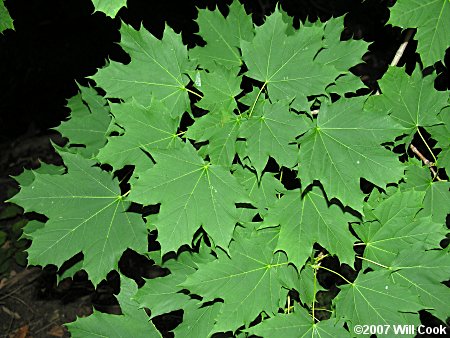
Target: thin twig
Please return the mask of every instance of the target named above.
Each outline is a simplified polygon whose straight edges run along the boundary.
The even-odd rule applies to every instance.
[[[404,42],[401,44],[396,52],[394,57],[391,63],[390,62],[390,66],[396,66],[400,60],[414,32],[414,29],[407,29],[406,36],[405,34]],[[375,94],[375,95],[379,95],[381,94],[379,90],[377,90]]]
[[[428,160],[415,146],[411,144],[410,147],[410,148],[413,152],[415,154],[421,159],[424,164],[430,168],[430,170],[433,174],[433,176],[440,180],[440,179],[437,175],[437,173],[435,169],[433,167],[433,163]]]
[[[400,46],[396,52],[396,53],[390,65],[392,66],[396,66],[400,60],[407,46],[409,41],[413,35],[414,33],[414,29],[407,29],[404,41]]]

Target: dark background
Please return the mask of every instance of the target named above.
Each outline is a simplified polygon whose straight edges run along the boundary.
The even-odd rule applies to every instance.
[[[61,142],[60,135],[48,129],[56,126],[68,117],[70,111],[65,107],[66,100],[77,93],[76,83],[96,85],[87,76],[94,75],[97,69],[103,67],[108,59],[129,63],[129,57],[118,45],[121,20],[137,29],[141,24],[154,35],[161,38],[165,22],[177,32],[181,32],[184,43],[191,47],[205,42],[197,35],[198,27],[194,20],[197,15],[196,7],[214,9],[216,1],[220,10],[225,14],[230,0],[215,1],[199,0],[160,1],[128,0],[127,8],[122,8],[114,20],[99,12],[94,13],[94,8],[90,0],[4,0],[14,22],[15,30],[7,30],[0,34],[0,185],[0,201],[6,198],[7,190],[16,189],[6,176],[20,173],[23,167],[36,167],[40,160],[57,164],[58,159],[53,152],[49,140]],[[72,281],[57,285],[55,269],[48,268],[33,270],[32,278],[25,277],[27,292],[21,302],[7,304],[19,317],[0,328],[0,338],[3,330],[8,334],[28,326],[29,333],[36,337],[52,336],[49,332],[54,329],[55,336],[67,335],[64,329],[57,331],[63,321],[75,320],[75,315],[86,315],[92,311],[92,306],[111,312],[119,311],[111,293],[118,290],[113,275],[108,283],[103,283],[96,292],[82,274]],[[401,28],[385,24],[389,17],[389,7],[395,4],[395,0],[317,0],[279,1],[282,8],[295,18],[295,26],[306,20],[323,20],[347,14],[342,39],[356,38],[370,42],[369,51],[359,65],[352,69],[368,87],[367,92],[377,90],[377,81],[386,70],[403,38]],[[276,6],[276,0],[249,0],[243,2],[248,13],[252,14],[255,24],[261,24],[265,15],[270,14]],[[439,75],[435,84],[436,89],[443,90],[450,88],[450,53],[448,49],[444,60],[435,65]],[[415,51],[417,43],[411,40],[399,64],[411,72],[419,58]],[[46,309],[29,316],[21,312],[20,307],[35,307],[35,299],[54,304],[47,310],[60,313],[56,320],[45,313]],[[147,276],[153,273],[151,269],[145,270],[143,258],[131,255],[128,264],[135,269],[134,273]],[[24,269],[12,261],[9,272],[23,273]],[[0,285],[0,306],[12,296],[2,297]],[[167,322],[180,320],[175,313],[171,318],[164,318]],[[422,314],[422,320],[434,321],[432,317]],[[9,316],[2,315],[0,307],[0,322]]]

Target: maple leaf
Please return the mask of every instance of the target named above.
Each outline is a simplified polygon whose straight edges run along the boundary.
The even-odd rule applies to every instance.
[[[125,0],[92,0],[93,3],[96,11],[100,11],[104,13],[108,16],[112,18],[114,18],[119,10],[123,7],[126,6],[127,1]]]
[[[174,329],[175,336],[184,337],[209,337],[209,333],[213,330],[216,318],[220,311],[222,305],[219,301],[210,305],[199,305],[197,300],[190,300],[183,308],[184,312],[183,317],[183,322]]]
[[[151,152],[156,161],[155,166],[142,174],[133,186],[130,196],[130,200],[146,205],[161,203],[161,208],[155,223],[158,230],[158,239],[163,253],[176,250],[184,244],[190,244],[193,236],[200,226],[206,231],[215,244],[226,250],[231,239],[233,230],[237,220],[237,211],[234,203],[243,202],[250,202],[244,191],[231,174],[224,167],[204,162],[191,145],[187,143],[183,148]]]
[[[242,66],[241,56],[238,49],[242,40],[250,40],[253,36],[253,24],[250,16],[246,14],[244,7],[238,1],[234,1],[230,6],[228,15],[225,19],[218,9],[214,11],[204,10],[200,10],[197,21],[200,29],[199,33],[206,42],[206,46],[202,47],[196,47],[189,52],[190,59],[197,59],[202,66],[212,70],[216,67],[217,63],[229,68]]]
[[[100,148],[102,148],[106,142],[106,136],[111,120],[106,100],[97,94],[94,88],[79,86],[80,93],[68,100],[68,106],[71,110],[71,115],[69,120],[62,123],[59,127],[54,129],[70,140],[69,146],[69,150],[73,149],[86,158],[90,158],[97,154]],[[73,144],[78,146],[72,148]],[[81,148],[79,145],[85,145]]]
[[[105,278],[108,272],[117,268],[118,261],[124,251],[128,248],[141,252],[145,252],[147,248],[147,231],[141,215],[126,212],[129,204],[120,194],[120,190],[109,174],[91,166],[95,164],[79,155],[59,152],[68,170],[66,175],[51,175],[35,173],[34,181],[28,186],[24,186],[17,195],[11,199],[14,203],[19,203],[27,212],[34,211],[45,215],[49,218],[44,227],[31,233],[32,243],[28,251],[29,264],[37,264],[41,265],[54,264],[58,266],[81,251],[84,256],[83,268],[95,285]]]
[[[263,227],[280,225],[280,233],[277,245],[275,250],[283,250],[287,254],[289,261],[293,263],[297,268],[301,268],[310,256],[314,243],[318,243],[325,248],[332,254],[337,254],[341,261],[353,266],[354,258],[353,244],[355,240],[348,228],[348,223],[355,220],[353,216],[344,214],[337,205],[329,205],[323,194],[318,187],[314,187],[308,192],[303,192],[299,189],[288,191],[285,194],[269,211],[262,225]]]
[[[152,162],[144,153],[144,151],[148,153],[155,149],[164,149],[181,146],[182,144],[176,134],[178,123],[176,119],[171,117],[169,112],[165,106],[158,99],[153,99],[148,107],[144,107],[134,100],[121,104],[111,104],[111,110],[114,117],[114,122],[122,128],[123,132],[121,136],[112,136],[108,138],[108,143],[100,151],[97,157],[102,163],[107,163],[112,165],[114,169],[120,169],[127,164],[136,166],[135,172],[139,173],[153,166]]]
[[[146,307],[151,309],[151,318],[156,316],[183,308],[188,305],[190,299],[187,295],[180,292],[183,288],[178,285],[186,280],[187,277],[197,271],[199,263],[204,263],[213,259],[212,255],[206,255],[204,251],[197,254],[192,254],[188,252],[181,252],[176,259],[171,259],[161,264],[161,267],[170,270],[170,274],[166,276],[147,280],[144,286],[139,289],[134,298],[142,307]]]
[[[259,177],[260,176],[270,156],[274,158],[280,166],[284,166],[290,168],[297,164],[297,160],[298,146],[295,141],[295,137],[307,131],[309,127],[305,120],[298,115],[289,111],[289,104],[279,102],[272,104],[266,101],[261,111],[256,112],[250,117],[242,122],[239,135],[246,138],[246,152]]]
[[[84,318],[79,318],[74,322],[65,324],[73,337],[108,337],[113,338],[134,337],[163,338],[160,333],[149,319],[144,309],[138,308],[138,304],[131,299],[137,290],[137,286],[134,281],[122,276],[120,277],[121,291],[117,297],[122,313],[121,315],[114,315],[98,312],[95,309],[93,314]]]
[[[284,193],[285,189],[281,182],[273,176],[274,174],[265,172],[259,180],[258,177],[255,173],[241,166],[236,166],[234,169],[233,176],[237,178],[239,183],[243,186],[252,201],[252,205],[257,209],[249,209],[243,208],[240,210],[242,213],[249,212],[251,216],[250,221],[258,212],[262,217],[267,213],[267,209],[275,204],[278,199],[280,193]]]
[[[450,35],[450,2],[447,0],[434,0],[430,1],[412,0],[405,0],[401,1],[397,1],[395,5],[391,8],[391,13],[389,21],[392,25],[400,26],[404,28],[418,28],[415,37],[418,41],[417,51],[420,55],[424,66],[433,65],[436,61],[444,59],[445,50],[447,49]]]
[[[331,319],[327,320],[322,320],[317,323],[311,319],[310,314],[303,308],[299,307],[295,307],[294,312],[287,314],[278,314],[275,316],[266,320],[259,324],[246,330],[246,332],[262,337],[268,338],[291,337],[318,337],[323,338],[346,337],[350,334],[338,323]]]
[[[407,288],[412,292],[418,294],[420,301],[424,308],[443,321],[448,318],[448,305],[450,302],[450,292],[448,287],[440,283],[448,280],[448,271],[450,271],[450,253],[440,250],[435,250],[423,251],[420,245],[416,245],[404,250],[395,258],[390,267],[393,272],[391,276],[394,282]],[[411,255],[412,251],[416,255]]]
[[[192,70],[194,66],[188,59],[186,46],[182,44],[181,36],[177,34],[170,28],[166,28],[163,38],[159,40],[144,29],[136,30],[123,23],[120,30],[121,36],[120,46],[131,56],[131,62],[126,65],[113,61],[106,67],[101,69],[92,77],[100,87],[106,90],[108,97],[130,100],[133,96],[137,101],[145,106],[150,104],[153,95],[167,106],[173,117],[180,117],[186,111],[190,111],[190,104],[188,94],[186,89],[189,79],[186,73]]]
[[[441,223],[445,223],[446,218],[450,211],[450,183],[446,181],[433,181],[428,167],[424,167],[417,161],[410,161],[410,162],[406,169],[405,180],[407,182],[399,187],[403,190],[410,190],[423,191],[425,192],[425,196],[423,200],[423,207],[422,214],[431,216],[434,222]]]
[[[13,21],[7,9],[4,4],[4,0],[0,0],[0,33],[7,29],[14,29],[14,26]]]
[[[243,90],[239,88],[242,80],[242,76],[238,76],[238,69],[229,70],[221,66],[217,66],[211,71],[198,73],[199,76],[196,87],[203,92],[203,97],[196,105],[201,108],[211,112],[224,113],[233,112],[233,110],[237,108],[235,97]]]
[[[408,324],[417,326],[420,323],[418,314],[414,313],[424,308],[417,295],[410,292],[408,288],[393,282],[389,271],[385,271],[381,270],[364,274],[360,273],[353,283],[340,286],[341,291],[333,301],[336,307],[336,318],[342,318],[347,322],[350,332],[354,332],[354,325],[364,325],[369,322],[372,325],[396,325],[400,323]]]
[[[376,111],[382,114],[388,113],[392,118],[404,128],[404,133],[408,134],[407,142],[411,141],[414,134],[418,129],[418,127],[430,127],[441,123],[437,116],[441,110],[447,106],[448,93],[440,92],[433,89],[435,76],[430,75],[423,78],[417,69],[410,77],[400,68],[394,67],[390,67],[387,72],[379,82],[382,94],[369,97],[365,106],[365,110]]]
[[[415,215],[422,209],[425,192],[420,191],[399,191],[379,204],[373,212],[379,221],[369,222],[358,226],[354,226],[354,230],[366,245],[364,252],[364,257],[379,264],[387,266],[392,262],[401,250],[406,249],[417,243],[421,243],[423,249],[427,249],[438,248],[440,241],[444,238],[446,233],[442,224],[433,222],[430,216]]]
[[[403,175],[404,168],[397,158],[395,154],[380,146],[382,142],[392,141],[400,128],[390,117],[362,110],[363,98],[350,99],[337,101],[331,105],[327,104],[322,104],[317,120],[311,124],[311,131],[300,138],[300,147],[298,175],[305,187],[315,180],[320,180],[329,198],[337,197],[342,203],[362,212],[363,195],[359,187],[361,176],[381,188],[391,182],[397,182]]]
[[[269,314],[275,314],[278,309],[282,293],[282,285],[278,278],[279,274],[288,269],[287,262],[283,253],[273,253],[278,235],[278,229],[266,229],[248,234],[245,230],[238,229],[233,236],[234,240],[230,245],[230,257],[222,254],[218,259],[206,264],[199,265],[199,270],[188,277],[182,285],[193,293],[204,296],[204,300],[212,300],[216,298],[222,298],[224,302],[216,319],[216,323],[210,334],[217,332],[235,331],[240,325],[248,325],[263,311]]]
[[[436,166],[441,167],[446,167],[447,173],[450,172],[450,108],[442,110],[438,117],[441,123],[435,126],[431,129],[432,137],[438,141],[437,147],[441,148],[441,152],[438,155]]]
[[[200,150],[201,153],[209,156],[212,163],[222,165],[230,168],[236,153],[236,143],[239,133],[242,117],[231,112],[222,111],[217,113],[218,112],[209,113],[195,120],[194,124],[190,126],[185,134],[186,138],[193,139],[199,142],[209,141],[207,145],[203,146]]]

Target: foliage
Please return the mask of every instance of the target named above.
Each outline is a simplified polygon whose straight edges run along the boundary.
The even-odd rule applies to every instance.
[[[5,6],[4,4],[4,0],[1,0],[0,3],[0,33],[7,29],[14,29],[14,26],[13,21],[9,14],[8,10]]]
[[[448,313],[449,291],[442,283],[448,278],[450,255],[444,244],[449,229],[444,224],[450,209],[449,183],[445,179],[449,172],[449,93],[433,89],[434,74],[424,76],[418,65],[410,76],[404,69],[391,67],[380,81],[381,95],[361,95],[362,82],[349,71],[367,51],[367,43],[355,40],[339,41],[344,22],[342,17],[323,23],[304,23],[296,30],[288,16],[277,9],[257,28],[241,4],[234,1],[226,18],[218,11],[199,10],[199,31],[207,45],[188,50],[182,43],[181,36],[168,27],[160,41],[145,30],[122,24],[120,45],[130,55],[131,63],[123,64],[112,61],[91,78],[107,93],[104,99],[91,88],[80,87],[80,93],[68,101],[72,117],[56,129],[69,140],[64,148],[56,147],[65,164],[57,170],[47,167],[17,178],[22,190],[10,200],[26,209],[47,216],[46,224],[28,223],[24,234],[33,241],[28,251],[29,264],[61,264],[81,251],[84,259],[77,267],[86,270],[95,286],[112,270],[118,270],[118,260],[127,248],[143,254],[171,272],[166,276],[148,280],[139,290],[132,280],[121,275],[120,303],[123,315],[96,314],[67,325],[74,336],[143,337],[161,336],[150,320],[173,311],[183,310],[183,321],[173,331],[178,337],[207,337],[219,332],[231,332],[242,337],[252,334],[267,337],[329,337],[362,336],[352,331],[355,325],[418,324],[420,310],[426,310],[445,322]],[[450,26],[450,20],[437,21],[436,40],[429,41],[429,22],[423,23],[415,13],[415,1],[397,1],[391,19],[406,28],[418,27],[419,50],[425,65],[442,58]],[[319,315],[318,296],[326,291],[319,278],[323,272],[337,277],[339,294],[326,304],[328,315]],[[160,251],[147,252],[147,232],[157,232]],[[149,216],[133,212],[132,204],[155,207]],[[133,171],[130,178],[120,183],[116,176],[123,167]],[[442,4],[442,15],[447,15],[450,5],[444,0],[432,2]],[[414,8],[407,20],[402,7],[406,5]],[[433,150],[424,131],[438,142]],[[330,256],[338,263],[333,267],[327,263]],[[431,4],[421,9],[432,15]]]

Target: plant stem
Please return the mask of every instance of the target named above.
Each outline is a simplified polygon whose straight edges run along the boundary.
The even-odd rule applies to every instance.
[[[364,260],[376,265],[377,265],[386,269],[389,269],[389,267],[382,264],[366,258],[361,256],[355,256],[358,258],[362,260]]]
[[[193,94],[194,95],[195,95],[200,98],[204,98],[202,97],[204,96],[192,90],[189,90],[191,89],[185,87],[184,89],[189,92]]]
[[[342,279],[347,283],[353,285],[353,283],[351,282],[343,276],[337,272],[328,268],[318,265],[314,265],[313,268],[315,269],[317,269],[315,268],[320,269],[318,268],[326,270],[332,273],[333,273],[338,276]]]
[[[413,35],[414,33],[414,29],[407,29],[404,41],[400,46],[396,52],[396,53],[390,65],[392,66],[396,66],[400,60],[407,46],[409,41]]]
[[[260,89],[254,102],[252,105],[251,109],[249,113],[249,117],[251,117],[252,114],[256,104],[262,92],[267,84],[267,80]]]
[[[420,131],[420,130],[421,129],[417,128],[418,133],[422,140],[426,146],[428,150],[432,156],[434,160],[434,163],[438,162],[437,161],[437,160],[428,144]]]

